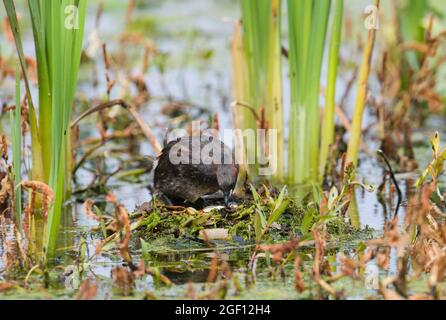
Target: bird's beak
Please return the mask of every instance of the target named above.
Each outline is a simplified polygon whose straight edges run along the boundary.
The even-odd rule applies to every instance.
[[[224,198],[224,202],[226,207],[229,207],[230,197],[230,195],[226,193],[225,192]]]

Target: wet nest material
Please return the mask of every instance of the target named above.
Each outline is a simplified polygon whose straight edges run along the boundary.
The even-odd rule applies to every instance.
[[[137,238],[141,238],[147,241],[159,240],[161,238],[168,238],[180,240],[189,240],[206,245],[210,245],[203,236],[203,230],[225,230],[227,235],[226,239],[217,239],[210,244],[223,240],[228,244],[233,243],[241,245],[255,244],[255,225],[256,204],[247,200],[237,204],[236,208],[227,209],[219,205],[206,207],[201,210],[191,207],[155,205],[153,202],[144,204],[137,208],[131,216],[139,222],[136,231]],[[303,221],[309,209],[292,201],[289,206],[278,220],[269,230],[268,234],[269,242],[281,241],[298,236],[301,237]],[[332,240],[343,241],[358,241],[370,239],[374,236],[374,230],[368,227],[361,230],[354,227],[345,219],[339,218],[327,222],[327,230]]]

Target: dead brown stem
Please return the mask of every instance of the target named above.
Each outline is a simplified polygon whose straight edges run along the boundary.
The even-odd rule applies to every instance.
[[[130,113],[136,121],[141,129],[143,133],[146,137],[154,150],[156,154],[161,154],[162,149],[158,141],[151,128],[147,124],[142,117],[134,107],[125,101],[121,99],[116,99],[101,104],[86,111],[82,114],[71,124],[71,128],[75,127],[79,122],[90,115],[105,109],[118,105],[122,107]]]

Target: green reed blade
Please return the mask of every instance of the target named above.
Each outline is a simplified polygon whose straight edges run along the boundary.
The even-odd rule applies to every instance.
[[[52,83],[52,100],[51,155],[51,166],[49,183],[55,194],[54,204],[50,211],[45,232],[44,250],[48,258],[54,253],[66,191],[70,186],[71,179],[67,180],[65,172],[71,168],[67,164],[67,149],[69,137],[69,126],[81,55],[86,11],[86,0],[75,1],[71,0],[51,1],[51,9],[45,12],[51,24],[48,35],[49,61]],[[77,6],[78,23],[68,20],[66,16],[68,6]],[[72,28],[66,24],[73,24]],[[50,8],[44,6],[45,10]]]
[[[40,141],[42,148],[43,165],[45,174],[45,182],[48,182],[50,169],[51,155],[51,93],[50,72],[48,64],[48,57],[46,48],[46,33],[45,26],[43,22],[43,11],[40,9],[43,8],[41,0],[28,0],[28,4],[32,25],[34,38],[37,63],[39,90],[39,119]]]
[[[376,36],[376,30],[373,28],[368,31],[367,41],[364,49],[361,67],[359,71],[358,80],[357,96],[356,99],[350,135],[350,139],[348,144],[347,157],[346,159],[347,163],[352,163],[356,167],[358,163],[360,145],[361,141],[363,115],[367,99],[368,87],[368,82],[371,69],[371,65]],[[379,8],[380,1],[376,0],[376,7]]]
[[[43,181],[45,175],[42,157],[42,147],[40,142],[39,129],[37,122],[37,117],[32,98],[28,79],[25,59],[20,32],[20,28],[18,22],[15,8],[13,0],[3,0],[9,22],[11,26],[20,63],[21,68],[25,83],[26,94],[29,111],[29,118],[31,135],[32,153],[32,179],[35,180]]]
[[[14,180],[15,196],[14,211],[16,222],[20,231],[22,230],[22,206],[21,189],[20,184],[22,179],[21,174],[22,134],[21,102],[20,81],[20,72],[17,65],[16,72],[16,105],[15,109],[10,112],[11,142],[12,140],[13,166]]]
[[[248,81],[249,91],[246,103],[254,107],[258,114],[263,107],[269,124],[269,129],[276,130],[277,136],[277,145],[271,145],[270,154],[274,153],[277,165],[277,170],[274,176],[277,178],[282,178],[284,171],[283,155],[284,151],[283,140],[282,76],[281,37],[281,0],[241,0],[242,21],[243,31],[243,43],[248,71]],[[244,129],[256,129],[257,127],[253,116],[245,113],[244,125]],[[267,153],[260,144],[258,148],[260,152]]]
[[[300,184],[317,180],[319,167],[319,133],[320,129],[319,110],[319,98],[320,80],[330,8],[331,0],[288,0],[289,48],[291,101],[289,147],[289,177],[291,182]]]
[[[314,6],[314,17],[312,26],[312,30],[317,37],[310,42],[308,61],[308,75],[310,79],[308,90],[309,97],[307,102],[308,114],[308,120],[307,125],[309,125],[308,131],[309,137],[309,166],[308,178],[313,182],[318,179],[319,161],[320,127],[320,109],[319,107],[320,83],[323,57],[324,55],[325,42],[328,24],[331,0],[316,0]]]
[[[344,0],[335,0],[335,8],[334,17],[332,22],[329,58],[328,75],[326,95],[326,105],[324,113],[323,124],[321,130],[322,131],[321,142],[319,170],[319,179],[322,180],[326,170],[327,162],[329,155],[329,150],[334,141],[335,121],[334,123],[335,111],[335,99],[337,74],[339,59],[339,52],[341,41],[344,4]]]

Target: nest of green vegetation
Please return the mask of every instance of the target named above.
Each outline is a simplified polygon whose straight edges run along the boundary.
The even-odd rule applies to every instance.
[[[151,203],[144,204],[136,210],[132,216],[139,221],[136,231],[137,236],[148,242],[174,236],[177,240],[190,239],[200,242],[202,239],[200,231],[212,229],[222,229],[227,230],[228,236],[227,241],[242,244],[256,244],[255,225],[255,218],[258,208],[256,203],[245,201],[232,210],[219,207],[215,210],[211,207],[200,210],[190,207],[181,207],[155,206]],[[316,212],[313,207],[303,205],[291,200],[289,205],[277,221],[271,225],[265,239],[271,242],[281,241],[294,237],[305,237],[311,229],[312,225],[318,221],[318,216],[311,217],[308,213],[312,211]],[[336,217],[326,221],[327,230],[332,241],[339,241],[343,242],[357,240],[373,239],[374,230],[368,227],[361,229],[356,228],[350,224],[348,220],[341,217]],[[264,210],[270,209],[265,205]]]

